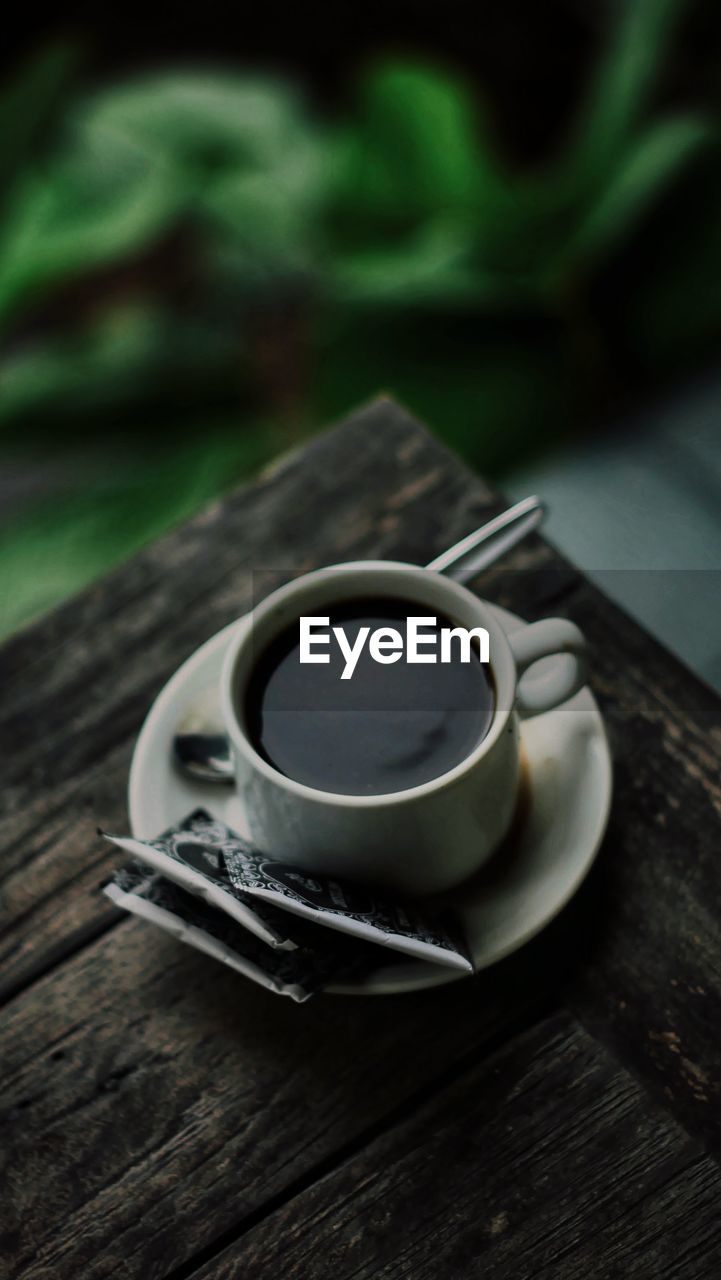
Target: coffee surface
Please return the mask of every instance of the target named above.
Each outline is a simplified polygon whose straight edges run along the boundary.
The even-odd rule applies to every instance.
[[[387,794],[418,786],[449,771],[466,757],[488,733],[494,714],[494,691],[489,667],[480,662],[475,648],[469,662],[462,662],[460,641],[453,639],[450,663],[440,663],[440,629],[458,624],[436,613],[436,627],[423,627],[423,636],[436,636],[436,646],[423,651],[436,654],[436,663],[408,663],[405,648],[398,660],[385,666],[374,659],[366,642],[350,679],[340,679],[347,662],[331,632],[330,644],[313,650],[330,656],[327,665],[300,662],[299,621],[286,629],[258,656],[239,712],[254,748],[283,775],[322,791],[353,795]],[[433,608],[409,601],[376,598],[320,607],[316,612],[329,617],[329,628],[341,626],[351,646],[362,627],[395,629],[405,639],[407,617],[433,615]]]

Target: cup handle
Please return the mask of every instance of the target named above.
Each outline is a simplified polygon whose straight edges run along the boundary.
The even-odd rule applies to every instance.
[[[572,697],[587,681],[586,643],[584,636],[577,626],[568,620],[551,618],[539,621],[509,635],[508,639],[516,664],[519,683],[517,688],[516,707],[521,718],[529,718],[552,709]],[[558,664],[550,671],[523,679],[526,672],[539,660],[554,655],[566,655],[566,661]]]

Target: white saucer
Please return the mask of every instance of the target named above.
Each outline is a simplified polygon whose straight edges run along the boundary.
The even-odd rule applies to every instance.
[[[574,894],[590,868],[601,843],[609,814],[612,785],[611,759],[601,714],[591,692],[586,688],[561,707],[522,723],[521,736],[530,778],[530,799],[515,835],[486,868],[458,891],[458,908],[477,970],[487,967],[526,943],[556,916]],[[196,784],[176,771],[171,761],[171,742],[177,723],[195,700],[217,685],[224,655],[234,629],[240,622],[223,629],[194,652],[167,683],[151,707],[136,743],[129,777],[129,812],[133,835],[151,839],[201,806],[239,832],[247,834],[246,816],[240,798],[228,787]],[[386,994],[420,989],[453,981],[465,976],[447,968],[411,961],[380,966],[362,980],[330,989],[342,994]],[[526,624],[510,612],[493,607],[507,633]]]

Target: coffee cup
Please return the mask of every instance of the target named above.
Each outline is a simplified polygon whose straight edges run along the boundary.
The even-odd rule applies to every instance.
[[[577,626],[565,619],[547,619],[522,627],[508,636],[489,606],[463,586],[433,571],[393,561],[366,561],[343,564],[305,574],[274,591],[240,622],[226,654],[221,680],[221,708],[234,760],[235,784],[245,808],[253,841],[278,861],[411,895],[427,895],[447,890],[467,878],[494,853],[509,829],[518,800],[520,769],[519,720],[547,712],[569,699],[586,682],[585,641]],[[370,794],[344,794],[300,781],[281,771],[258,749],[243,709],[258,663],[276,639],[304,617],[318,617],[370,597],[408,604],[409,611],[449,617],[455,626],[486,634],[494,698],[488,729],[456,765],[416,786]],[[541,663],[553,655],[566,655],[564,662]]]

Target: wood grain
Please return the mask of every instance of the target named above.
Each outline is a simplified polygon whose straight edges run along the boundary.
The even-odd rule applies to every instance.
[[[197,1280],[285,1279],[360,1280],[406,1276],[419,1280],[453,1277],[512,1276],[516,1280],[649,1280],[662,1275],[670,1280],[700,1280],[715,1275],[721,1253],[721,1175],[715,1163],[657,1108],[651,1107],[634,1081],[564,1014],[506,1045],[482,1065],[474,1065],[440,1094],[243,1235],[196,1274]]]
[[[486,1047],[539,1017],[546,1008],[548,973],[539,967],[534,984],[510,964],[501,979],[456,984],[448,991],[379,1000],[324,997],[299,1007],[239,980],[237,975],[138,922],[128,920],[55,970],[7,1007],[0,1035],[3,1087],[0,1109],[0,1184],[5,1188],[0,1223],[0,1255],[14,1259],[12,1274],[25,1277],[160,1277],[264,1207],[296,1181],[312,1178],[319,1167],[430,1090],[471,1057],[482,1056]]]
[[[288,1274],[324,1275],[333,1252],[332,1222],[361,1275],[481,1275],[475,1252],[498,1275],[655,1277],[664,1255],[677,1276],[719,1275],[718,1240],[708,1212],[721,1136],[721,964],[718,947],[720,701],[536,537],[482,579],[483,593],[531,618],[557,611],[578,620],[592,643],[593,684],[607,718],[615,759],[615,799],[609,833],[597,865],[576,899],[534,943],[486,975],[444,991],[390,1000],[319,999],[301,1009],[266,994],[136,922],[122,920],[95,891],[115,860],[95,837],[96,824],[123,826],[125,781],[134,738],[151,699],[183,658],[272,584],[300,568],[368,554],[424,561],[481,522],[499,498],[397,407],[382,400],[285,460],[257,484],[230,496],[7,645],[0,655],[4,702],[0,731],[8,783],[2,820],[0,990],[8,1001],[0,1029],[3,1214],[0,1248],[18,1277],[186,1277],[212,1261],[247,1276],[287,1249]],[[419,1199],[415,1214],[398,1184],[386,1180],[378,1209],[365,1200],[368,1228],[355,1245],[353,1193],[363,1168],[398,1159]],[[459,1170],[490,1170],[456,1212],[432,1166],[438,1156],[454,1169],[456,1147]],[[541,1154],[552,1150],[553,1106],[571,1164],[552,1160],[546,1186]],[[444,1271],[430,1271],[432,1255],[425,1207],[441,1237]],[[492,1052],[520,1087],[512,1096],[496,1089]],[[517,1179],[535,1224],[526,1231],[514,1198]],[[483,1138],[474,1146],[462,1117],[470,1116]],[[315,1262],[298,1271],[312,1239]],[[659,1174],[646,1178],[641,1152]],[[544,1119],[529,1129],[537,1101]],[[426,1115],[435,1116],[427,1151]],[[676,1201],[690,1218],[683,1230]]]

